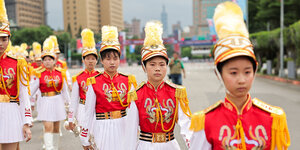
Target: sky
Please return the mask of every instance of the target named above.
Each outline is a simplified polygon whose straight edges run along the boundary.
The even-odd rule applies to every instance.
[[[192,25],[192,0],[123,0],[123,14],[124,20],[130,23],[133,18],[141,19],[141,27],[145,26],[145,22],[152,20],[160,20],[163,5],[165,5],[166,11],[168,15],[168,32],[171,32],[172,25],[180,21],[182,26],[183,27],[187,26]],[[56,30],[63,30],[63,13],[62,0],[46,0],[47,5],[46,10],[47,8],[47,22],[49,26]]]

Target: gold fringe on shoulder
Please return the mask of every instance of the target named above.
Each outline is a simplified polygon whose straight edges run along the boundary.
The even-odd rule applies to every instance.
[[[277,150],[287,150],[290,145],[290,138],[287,124],[286,115],[283,111],[283,114],[279,115],[279,114],[272,113],[271,116],[273,117],[272,130],[272,134],[271,132],[272,137],[271,142],[271,150],[274,150],[276,146]]]
[[[136,79],[134,75],[128,75],[128,89],[131,90],[131,86],[133,85],[136,90],[137,84]]]
[[[193,130],[191,131],[197,132],[204,129],[205,127],[205,113],[203,111],[199,111],[201,112],[198,112],[192,115],[191,119],[191,123],[190,130]]]
[[[135,90],[133,91],[128,92],[127,97],[127,102],[130,103],[133,101],[136,101],[138,98]]]
[[[91,85],[96,83],[95,77],[91,77],[87,79],[87,86]]]
[[[191,117],[191,112],[189,106],[189,101],[187,97],[187,95],[186,88],[181,86],[178,88],[176,88],[175,97],[178,103],[179,101],[180,105],[180,106],[183,112],[189,117]]]
[[[19,58],[18,61],[17,67],[18,65],[17,74],[18,78],[17,76],[18,80],[19,78],[18,82],[20,81],[22,84],[28,88],[28,94],[31,95],[30,89],[30,85],[29,83],[30,79],[30,75],[29,68],[28,68],[26,60],[23,58]],[[25,82],[22,81],[24,80]]]

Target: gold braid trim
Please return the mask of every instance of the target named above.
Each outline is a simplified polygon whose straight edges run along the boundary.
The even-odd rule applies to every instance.
[[[193,132],[197,132],[204,129],[205,125],[205,113],[202,111],[194,113],[191,117],[191,123],[190,130],[195,131]]]
[[[271,150],[274,150],[276,146],[277,150],[287,150],[290,145],[290,138],[287,123],[286,119],[286,115],[283,110],[283,112],[281,115],[273,113],[270,115],[273,117],[272,128],[272,133],[271,146]]]
[[[87,86],[94,84],[96,84],[96,82],[95,77],[91,77],[87,79]]]
[[[176,97],[177,102],[179,102],[182,110],[184,113],[185,114],[189,117],[191,117],[191,111],[189,107],[189,101],[187,97],[187,95],[186,88],[181,86],[177,86],[175,94],[175,99]]]
[[[134,87],[136,90],[137,84],[136,79],[134,75],[128,75],[128,89],[131,90],[131,87],[132,83]]]
[[[31,95],[29,82],[30,80],[30,71],[28,67],[27,68],[27,63],[25,59],[21,58],[16,61],[18,61],[17,68],[17,73],[18,83],[20,80],[22,84],[28,88],[28,94]],[[23,79],[27,82],[25,84],[22,79]],[[19,92],[19,83],[18,85],[18,94]]]
[[[135,101],[138,99],[136,92],[137,91],[130,91],[129,93],[128,91],[127,98],[128,103],[132,103],[130,102]]]

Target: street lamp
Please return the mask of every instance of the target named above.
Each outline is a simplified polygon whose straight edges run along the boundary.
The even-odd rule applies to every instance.
[[[279,75],[280,77],[284,77],[283,60],[284,45],[283,40],[283,36],[284,20],[284,0],[280,0],[281,5],[280,22],[280,66]]]

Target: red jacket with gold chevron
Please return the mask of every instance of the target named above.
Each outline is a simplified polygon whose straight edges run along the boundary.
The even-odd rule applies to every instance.
[[[14,97],[17,96],[18,89],[17,84],[17,63],[18,63],[17,59],[13,58],[9,56],[4,53],[0,59],[0,67],[1,71],[0,78],[1,76],[0,90],[0,94],[3,95],[7,94],[5,90],[4,85],[5,83],[5,86],[9,95]]]
[[[79,95],[80,99],[84,99],[84,100],[86,99],[87,85],[87,79],[96,75],[100,73],[99,71],[95,70],[94,70],[90,72],[86,70],[83,71],[77,75],[73,77],[73,81],[75,82],[76,81],[78,85],[79,89]]]
[[[118,110],[122,110],[126,109],[128,105],[127,98],[127,94],[131,88],[132,84],[136,87],[136,83],[134,76],[129,76],[124,74],[118,73],[117,73],[112,77],[111,77],[105,72],[97,75],[92,79],[91,83],[96,96],[96,113],[101,113],[114,111]],[[129,79],[133,77],[134,79]],[[121,101],[119,99],[120,97]]]
[[[195,114],[192,118],[191,129],[195,131],[194,135],[191,141],[191,150],[199,149],[211,149],[215,150],[236,149],[244,150],[257,149],[272,150],[276,147],[288,147],[289,143],[289,135],[285,115],[282,109],[278,107],[271,106],[257,99],[251,99],[250,95],[248,95],[248,99],[242,108],[241,112],[239,112],[234,104],[227,98],[222,102],[221,101],[202,111]],[[201,138],[200,134],[205,135],[205,136]]]
[[[135,102],[138,109],[139,115],[139,123],[141,131],[151,133],[159,133],[164,132],[162,128],[166,130],[169,129],[171,130],[168,132],[173,132],[174,128],[173,122],[176,121],[177,117],[177,104],[175,96],[176,89],[176,85],[170,84],[163,82],[159,85],[157,89],[148,81],[148,82],[143,85],[139,88],[138,89],[136,93],[138,98]],[[162,119],[159,113],[159,108],[162,114]],[[161,122],[162,120],[163,124],[163,128]],[[176,118],[175,116],[176,113]]]
[[[63,78],[65,78],[65,74],[60,68],[56,68],[56,67],[52,70],[47,69],[43,67],[40,69],[36,70],[36,75],[39,79],[40,87],[39,86],[41,93],[54,92],[59,92],[62,90],[63,86],[63,82],[67,81]]]

